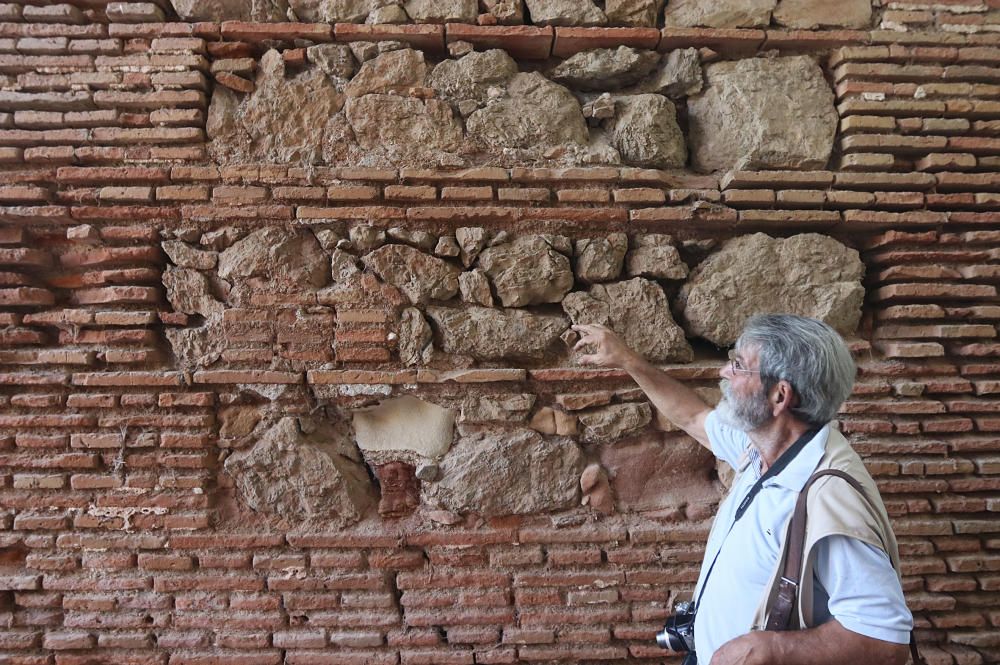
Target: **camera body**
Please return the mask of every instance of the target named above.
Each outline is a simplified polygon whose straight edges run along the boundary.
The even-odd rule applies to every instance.
[[[675,604],[674,614],[668,618],[662,631],[656,634],[657,644],[664,649],[669,649],[676,652],[687,652],[691,655],[685,661],[692,660],[695,652],[694,641],[695,608],[693,602],[686,601]]]

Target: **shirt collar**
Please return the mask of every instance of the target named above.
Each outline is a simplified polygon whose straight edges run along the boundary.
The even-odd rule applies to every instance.
[[[794,492],[800,492],[817,467],[825,451],[825,446],[832,426],[828,423],[815,434],[792,461],[778,474],[769,480],[767,484],[774,484],[779,485]]]

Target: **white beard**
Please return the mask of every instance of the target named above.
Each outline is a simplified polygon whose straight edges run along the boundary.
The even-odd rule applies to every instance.
[[[761,394],[747,399],[734,398],[729,381],[724,379],[719,382],[723,397],[715,407],[717,416],[725,426],[745,432],[751,432],[771,420],[772,416],[766,400]]]

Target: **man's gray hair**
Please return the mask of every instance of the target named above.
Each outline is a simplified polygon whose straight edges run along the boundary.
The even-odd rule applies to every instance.
[[[856,374],[856,365],[842,337],[830,326],[815,319],[785,314],[767,314],[751,316],[736,344],[738,350],[751,345],[757,347],[760,376],[764,389],[768,391],[782,379],[790,383],[798,399],[798,404],[790,411],[799,419],[813,426],[820,426],[832,420],[852,390]]]

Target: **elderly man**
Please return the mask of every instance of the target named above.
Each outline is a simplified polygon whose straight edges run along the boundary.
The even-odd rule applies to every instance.
[[[576,350],[590,350],[579,358],[580,363],[626,369],[662,414],[738,472],[713,524],[695,592],[694,646],[701,665],[905,664],[912,620],[901,591],[896,542],[877,488],[858,457],[830,422],[852,390],[856,369],[845,343],[833,329],[818,320],[788,315],[753,316],[720,371],[723,399],[713,411],[691,390],[654,367],[626,346],[609,328],[595,325],[574,326],[580,337]],[[787,524],[800,492],[815,472],[826,468],[844,471],[861,484],[864,495],[840,477],[824,476],[810,487],[801,583],[792,613],[794,631],[765,630],[781,576],[779,566],[784,559]]]

